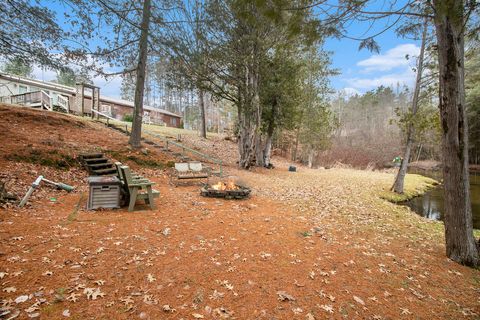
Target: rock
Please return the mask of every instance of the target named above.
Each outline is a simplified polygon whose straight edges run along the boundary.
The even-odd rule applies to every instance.
[[[139,318],[142,319],[147,319],[148,317],[147,313],[143,312],[142,311],[139,315]]]
[[[63,316],[66,317],[70,317],[70,313],[69,309],[65,309],[62,313]]]

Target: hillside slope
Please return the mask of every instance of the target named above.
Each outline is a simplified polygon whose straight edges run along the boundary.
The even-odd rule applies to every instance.
[[[250,199],[238,201],[201,197],[199,183],[186,183],[176,187],[170,183],[170,172],[166,165],[172,156],[149,147],[148,151],[133,151],[128,148],[126,136],[88,120],[60,114],[0,105],[0,171],[9,188],[21,196],[38,174],[73,185],[77,188],[70,194],[45,185],[37,189],[25,209],[9,205],[0,210],[0,314],[19,319],[62,319],[68,316],[72,319],[417,319],[478,319],[480,312],[480,272],[451,262],[445,256],[443,224],[419,217],[406,208],[384,201],[379,197],[390,187],[394,177],[393,172],[362,171],[343,168],[312,170],[300,167],[298,172],[289,172],[283,164],[272,170],[259,168],[246,172],[229,167],[228,171],[253,189]],[[86,173],[75,160],[77,153],[101,150],[112,158],[125,162],[156,183],[155,188],[161,192],[154,211],[140,205],[137,211],[129,213],[126,209],[89,211],[85,209],[87,196]],[[425,178],[408,175],[405,189],[414,190]]]

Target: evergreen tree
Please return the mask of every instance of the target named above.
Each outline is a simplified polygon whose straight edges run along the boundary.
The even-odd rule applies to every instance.
[[[76,75],[73,69],[69,68],[61,68],[57,73],[56,82],[60,84],[73,87],[74,85],[75,87],[76,79]]]
[[[10,60],[9,60],[3,65],[2,70],[6,73],[19,76],[27,77],[31,77],[33,69],[32,65],[28,62],[19,57],[16,57]]]

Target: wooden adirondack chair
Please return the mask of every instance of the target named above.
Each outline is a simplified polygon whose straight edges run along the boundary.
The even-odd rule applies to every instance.
[[[151,188],[155,183],[150,181],[146,179],[133,179],[129,166],[121,166],[120,169],[125,185],[125,189],[128,193],[129,203],[128,211],[130,212],[134,210],[135,204],[137,200],[143,200],[149,205],[151,209],[155,209],[154,198],[157,198],[159,196],[159,192]]]
[[[120,162],[116,162],[114,163],[116,170],[117,168],[117,173],[118,177],[123,184],[123,177],[120,168],[120,167],[124,165]],[[133,179],[141,179],[149,181],[147,179],[142,176],[135,174],[132,172],[131,174]]]

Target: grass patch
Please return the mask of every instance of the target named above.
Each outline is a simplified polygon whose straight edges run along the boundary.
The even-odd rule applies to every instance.
[[[433,188],[439,184],[436,180],[423,176],[416,174],[407,174],[405,178],[404,190],[404,194],[399,194],[389,190],[380,192],[379,196],[383,199],[395,203],[403,202],[423,194],[429,190]]]
[[[166,164],[162,162],[160,162],[150,159],[146,159],[131,155],[126,157],[128,158],[127,159],[135,163],[140,166],[153,168],[162,169],[166,166]]]
[[[39,150],[33,149],[29,150],[22,154],[18,153],[9,154],[5,156],[5,159],[10,161],[37,164],[63,170],[67,170],[73,167],[79,166],[79,162],[74,158],[68,155],[62,154],[55,150],[43,152]]]
[[[157,161],[146,156],[129,155],[125,155],[123,152],[111,150],[107,150],[104,152],[117,160],[123,163],[130,161],[142,167],[145,167],[159,169],[163,169],[167,167],[173,167],[175,162],[171,161],[165,162]]]

